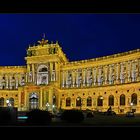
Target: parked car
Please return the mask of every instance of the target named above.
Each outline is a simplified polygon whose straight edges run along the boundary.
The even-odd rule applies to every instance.
[[[135,116],[134,112],[130,111],[129,111],[127,112],[126,113],[126,117],[134,117]]]
[[[116,113],[113,111],[107,111],[103,113],[105,114],[103,115],[112,116],[116,116]]]

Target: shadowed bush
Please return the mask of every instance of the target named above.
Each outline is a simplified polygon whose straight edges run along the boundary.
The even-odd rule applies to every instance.
[[[43,111],[38,109],[34,109],[36,110],[33,110],[27,113],[26,116],[28,117],[26,121],[27,125],[49,125],[51,123],[52,117],[51,113],[47,111]]]
[[[77,110],[65,110],[62,114],[61,119],[67,121],[67,122],[78,123],[82,122],[84,120],[84,116],[82,112],[83,111]]]
[[[0,108],[0,125],[15,125],[17,121],[17,110],[14,108]]]

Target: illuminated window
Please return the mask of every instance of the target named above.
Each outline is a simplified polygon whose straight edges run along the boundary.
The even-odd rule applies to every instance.
[[[67,98],[66,99],[66,104],[67,108],[69,106],[71,106],[71,98],[69,97]]]
[[[37,109],[39,106],[39,102],[38,95],[36,93],[32,93],[29,98],[29,109]]]
[[[81,101],[81,97],[78,97],[76,100],[76,106],[79,107],[82,105]]]
[[[120,97],[120,105],[125,105],[125,95],[123,93]]]
[[[114,106],[114,96],[112,95],[109,96],[109,101],[108,105],[110,106]]]
[[[99,106],[103,106],[103,97],[101,96],[99,96],[97,100],[97,105]]]
[[[92,99],[93,98],[89,97],[87,99],[87,106],[92,106]]]
[[[133,103],[133,105],[137,105],[137,94],[135,93],[134,92],[131,96],[131,103]]]

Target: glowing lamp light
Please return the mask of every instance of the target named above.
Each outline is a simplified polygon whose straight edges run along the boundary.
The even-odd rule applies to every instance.
[[[53,109],[55,106],[56,105],[52,105]]]
[[[102,100],[103,98],[101,95],[100,99]]]
[[[131,106],[133,106],[133,103],[130,103]]]
[[[10,101],[7,99],[6,102],[8,105]]]
[[[46,105],[48,108],[50,106],[48,102]]]

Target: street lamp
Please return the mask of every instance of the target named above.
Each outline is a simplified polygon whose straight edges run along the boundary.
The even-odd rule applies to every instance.
[[[102,113],[103,107],[103,100],[104,100],[103,96],[99,96],[99,104],[100,108],[99,106],[99,111],[101,111]]]
[[[133,103],[132,101],[130,104],[130,111],[132,111],[132,108],[134,104]]]
[[[52,108],[52,113],[54,113],[54,111],[55,105],[53,103]]]
[[[47,112],[49,110],[49,106],[50,106],[48,102],[46,104]]]
[[[77,99],[78,102],[80,99],[80,111],[82,108],[82,100],[79,96]]]
[[[8,107],[12,106],[11,105],[10,101],[9,100],[8,98],[6,101]]]
[[[10,102],[8,98],[6,101],[7,104]]]

